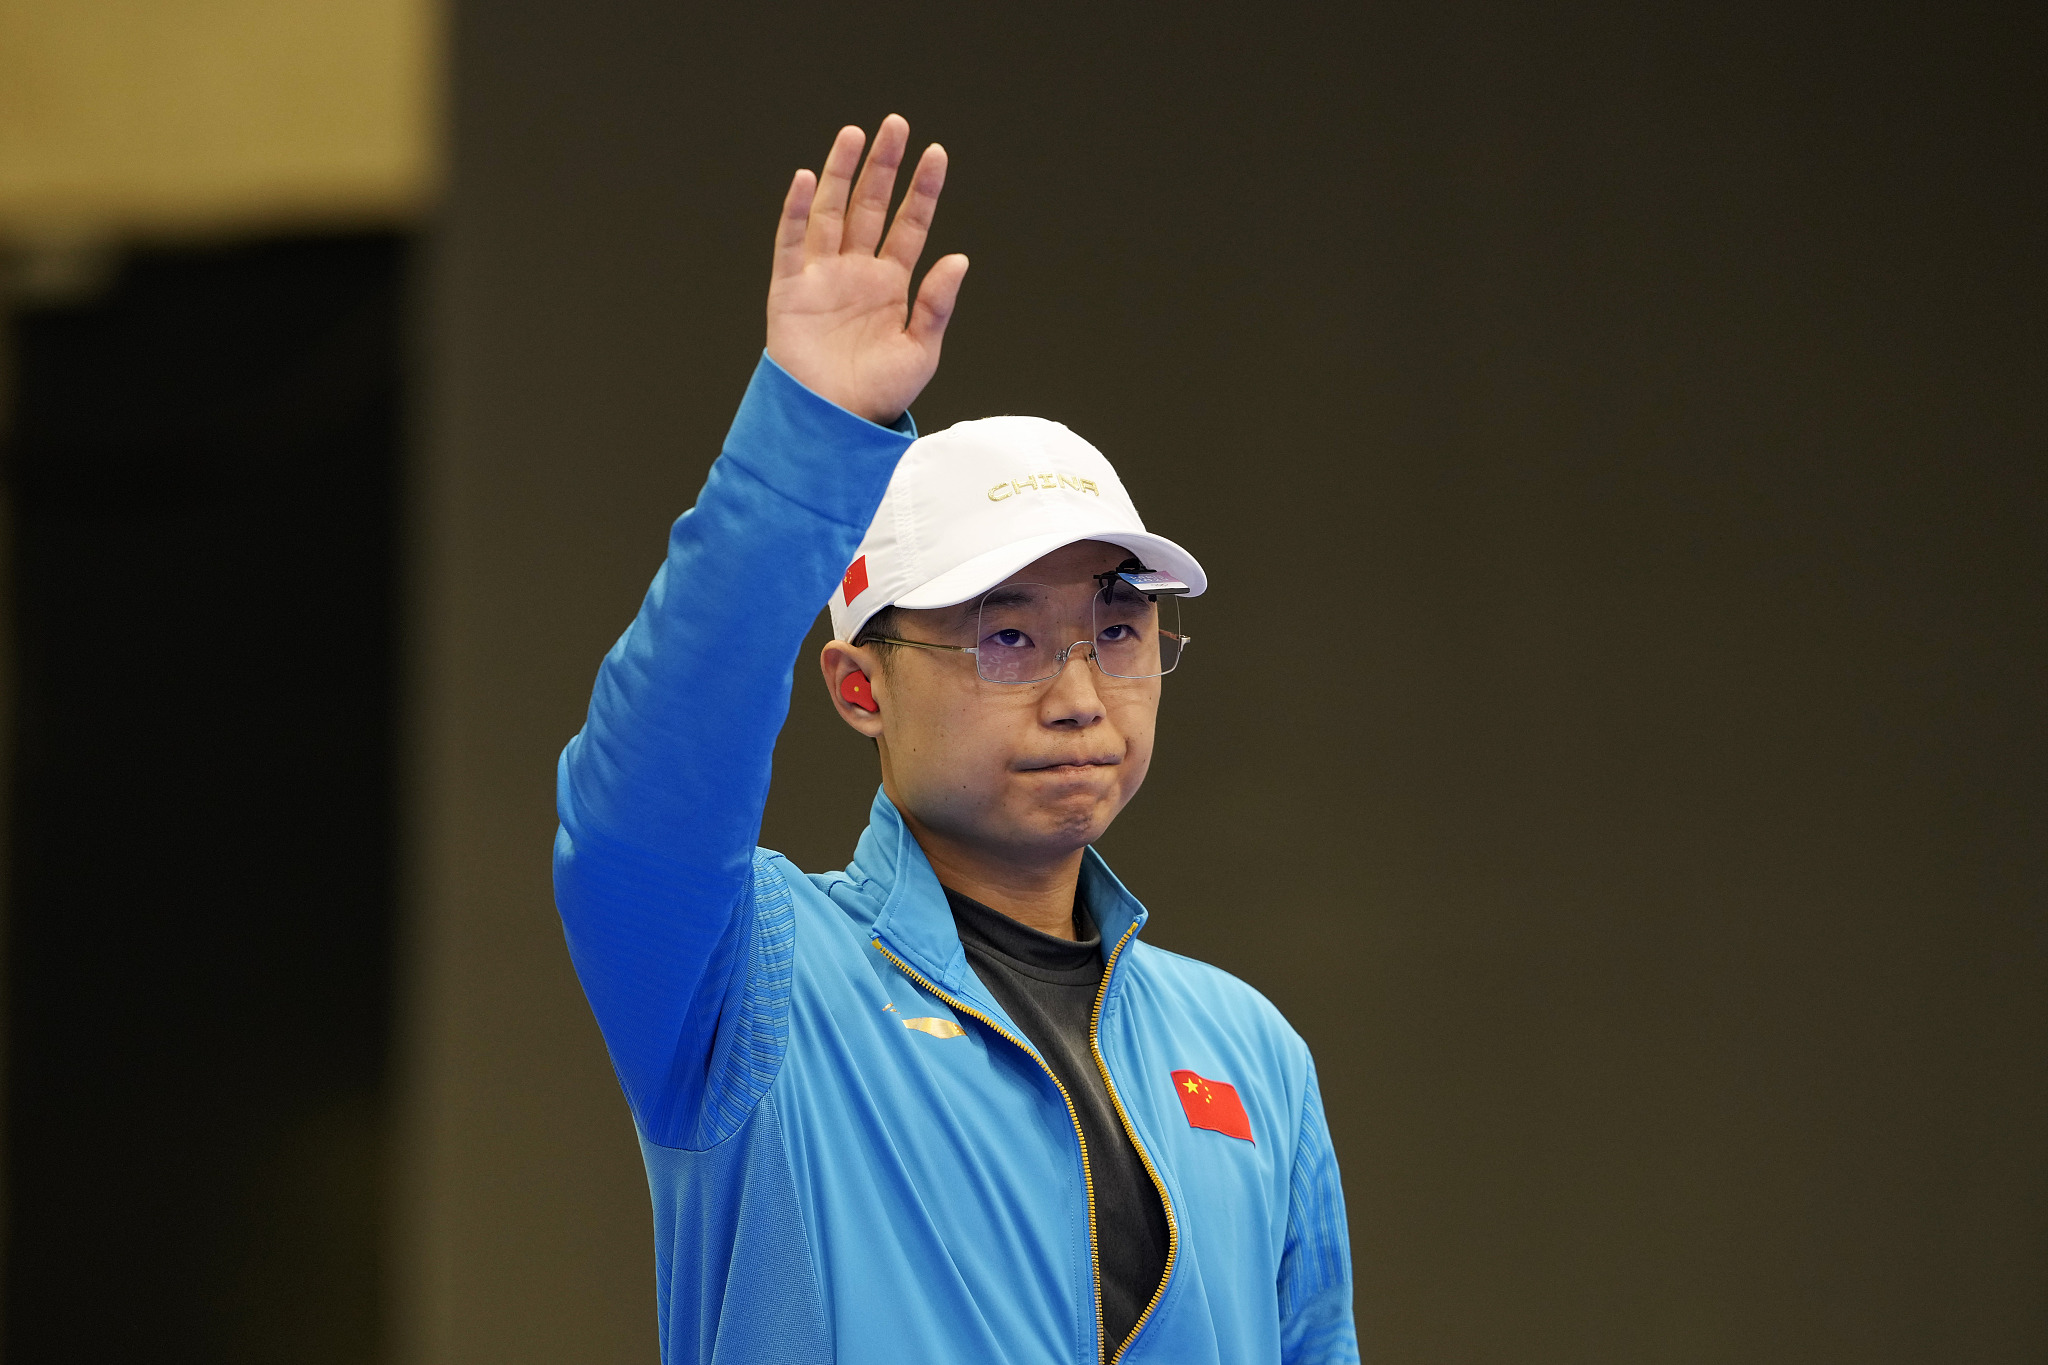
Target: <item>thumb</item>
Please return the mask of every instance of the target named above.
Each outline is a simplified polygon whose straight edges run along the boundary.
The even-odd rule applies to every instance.
[[[953,253],[935,262],[921,283],[906,330],[911,339],[924,346],[937,347],[954,310],[961,285],[969,267],[969,259],[963,254]]]

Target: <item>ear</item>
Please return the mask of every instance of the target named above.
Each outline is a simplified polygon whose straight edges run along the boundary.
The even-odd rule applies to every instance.
[[[879,659],[872,650],[834,640],[824,645],[820,657],[820,666],[830,699],[841,718],[858,732],[872,739],[879,739],[885,728],[882,712],[886,687]]]

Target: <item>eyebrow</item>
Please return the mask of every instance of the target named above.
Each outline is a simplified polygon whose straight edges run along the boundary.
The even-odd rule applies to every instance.
[[[979,606],[1013,606],[1031,600],[1031,595],[1018,588],[998,586],[978,600]],[[974,607],[977,603],[967,603],[962,607]]]
[[[1152,594],[1147,594],[1130,584],[1119,580],[1112,584],[1107,599],[1128,605],[1143,606],[1155,600]]]

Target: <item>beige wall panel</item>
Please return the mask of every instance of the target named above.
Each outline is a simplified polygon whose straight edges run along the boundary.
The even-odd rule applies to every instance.
[[[438,8],[431,0],[0,0],[0,231],[15,237],[90,232],[171,232],[272,222],[388,219],[417,212],[432,189]]]

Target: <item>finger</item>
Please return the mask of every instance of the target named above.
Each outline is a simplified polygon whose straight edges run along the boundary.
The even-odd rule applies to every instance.
[[[908,124],[901,116],[892,114],[881,123],[857,181],[852,190],[840,249],[844,252],[857,252],[872,255],[883,231],[898,169],[908,142]]]
[[[807,169],[799,169],[794,175],[786,196],[777,228],[772,271],[772,278],[800,274],[803,267],[805,236],[817,182],[813,173]]]
[[[906,331],[914,341],[931,348],[938,345],[954,310],[961,285],[969,266],[968,258],[964,254],[954,253],[941,258],[928,271],[919,289]]]
[[[911,184],[897,213],[881,252],[883,257],[902,265],[907,270],[913,268],[925,244],[946,178],[948,159],[943,147],[935,143],[925,150],[912,177]]]
[[[866,138],[859,128],[850,125],[839,130],[826,160],[812,203],[805,241],[806,258],[836,253],[839,249],[848,191]]]

